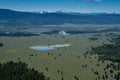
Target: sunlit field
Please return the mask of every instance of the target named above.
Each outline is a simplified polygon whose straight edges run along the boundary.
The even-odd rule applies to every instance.
[[[99,56],[97,54],[95,55],[86,54],[86,51],[91,49],[91,46],[97,46],[101,45],[105,43],[107,44],[111,43],[107,40],[112,38],[105,35],[111,33],[119,34],[119,32],[112,31],[110,32],[92,33],[78,34],[62,35],[58,34],[54,34],[50,35],[44,34],[38,36],[34,36],[26,37],[28,36],[14,37],[1,36],[0,39],[1,42],[5,44],[4,45],[1,49],[0,47],[0,61],[1,63],[9,61],[13,61],[17,62],[20,61],[24,62],[28,64],[28,67],[35,68],[35,70],[37,70],[44,73],[46,76],[51,78],[51,80],[103,80],[103,75],[106,80],[115,80],[114,77],[114,75],[118,72],[117,70],[112,73],[109,71],[114,69],[110,68],[106,70],[106,66],[111,63],[114,63],[111,61],[106,60],[103,62],[98,60]],[[34,46],[45,45],[55,45],[57,44],[71,44],[71,45],[67,47],[57,48],[56,49],[43,51],[31,49],[30,47]],[[95,37],[99,38],[96,40],[92,40],[89,38],[97,38]],[[46,30],[44,27],[44,31],[48,31],[46,27]],[[97,27],[96,29],[103,29],[101,28]],[[36,32],[38,33],[38,29],[35,30],[37,30]],[[100,36],[95,36],[95,35],[99,35]]]

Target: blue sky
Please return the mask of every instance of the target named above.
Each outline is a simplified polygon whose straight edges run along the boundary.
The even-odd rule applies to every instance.
[[[38,11],[57,11],[61,10],[68,11],[78,12],[85,13],[103,12],[108,12],[110,13],[115,12],[120,13],[120,0],[0,0],[0,8],[10,9],[20,11],[31,11],[29,12]]]

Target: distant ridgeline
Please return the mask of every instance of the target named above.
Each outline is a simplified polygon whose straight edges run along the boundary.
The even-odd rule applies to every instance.
[[[100,59],[105,60],[109,60],[113,61],[118,62],[120,63],[120,36],[115,39],[114,38],[114,42],[111,44],[104,44],[101,46],[96,47],[92,47],[92,50],[89,52],[92,54],[98,54],[100,58]]]
[[[3,47],[3,43],[0,42],[0,47]]]
[[[36,25],[58,25],[67,23],[76,24],[120,24],[120,14],[115,14],[99,13],[90,13],[92,14],[84,13],[74,13],[70,12],[72,13],[68,12],[69,13],[61,12],[53,12],[49,13],[49,12],[44,13],[40,13],[24,12],[14,11],[6,9],[0,9],[0,25],[7,25],[5,26],[10,25],[8,26],[12,25],[10,26],[15,25],[13,26],[17,25],[21,25],[19,24],[26,25],[33,25],[31,24]]]
[[[29,33],[31,32],[24,32],[26,31],[22,32],[12,32],[0,31],[0,36],[4,36],[15,37],[26,36],[30,37],[31,36],[39,36],[39,34]]]

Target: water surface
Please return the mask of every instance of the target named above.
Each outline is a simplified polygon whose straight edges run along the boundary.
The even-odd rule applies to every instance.
[[[30,47],[31,49],[38,50],[42,50],[43,51],[48,50],[52,50],[57,48],[66,47],[70,46],[70,44],[57,44],[59,45],[55,45],[43,46],[34,46]]]

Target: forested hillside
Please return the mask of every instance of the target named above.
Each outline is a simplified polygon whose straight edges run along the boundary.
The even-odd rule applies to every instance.
[[[114,42],[110,44],[104,44],[101,46],[96,47],[92,47],[92,54],[99,54],[100,58],[103,59],[111,60],[116,62],[120,62],[120,37],[116,37],[118,38],[114,39]]]
[[[49,80],[49,79],[45,77],[43,73],[40,73],[32,68],[33,69],[28,68],[27,64],[20,62],[13,62],[11,61],[6,63],[0,64],[0,80]]]

